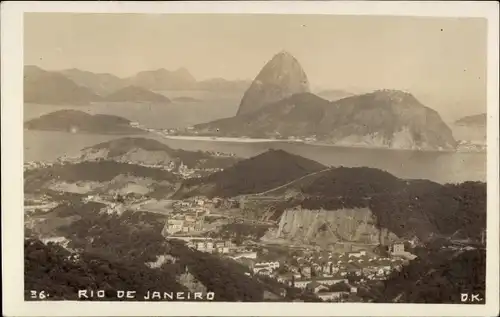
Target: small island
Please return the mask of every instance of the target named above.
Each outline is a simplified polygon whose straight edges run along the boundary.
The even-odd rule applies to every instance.
[[[92,115],[82,111],[74,110],[60,110],[43,115],[39,118],[33,119],[24,123],[24,128],[30,130],[61,131],[59,132],[78,133],[103,134],[140,134],[147,133],[143,130],[132,126],[132,122],[129,120],[118,116],[99,114]]]

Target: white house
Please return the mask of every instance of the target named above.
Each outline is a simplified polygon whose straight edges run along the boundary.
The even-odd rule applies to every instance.
[[[267,269],[262,269],[260,270],[259,270],[256,272],[253,273],[255,274],[270,276],[272,274],[271,270]]]
[[[279,268],[280,266],[280,262],[276,261],[270,261],[268,262],[257,262],[256,265],[262,265],[267,266],[273,269],[274,270]]]
[[[354,252],[350,252],[347,254],[349,258],[354,257],[358,258],[362,256],[365,256],[366,255],[366,251],[364,250],[359,250],[361,251]]]
[[[253,266],[253,273],[256,274],[261,274],[270,275],[271,271],[272,273],[272,268],[268,265],[258,263]]]
[[[342,282],[347,283],[348,283],[348,279],[343,278],[339,277],[332,277],[328,278],[323,278],[307,279],[303,279],[295,280],[295,284],[294,287],[303,289],[307,287],[307,285],[311,283],[311,282],[315,282],[322,285],[332,285],[337,284]]]
[[[169,234],[171,234],[182,231],[184,224],[184,220],[180,219],[169,219],[167,222],[166,232]]]
[[[257,252],[243,252],[245,253],[240,253],[232,255],[231,258],[236,260],[237,259],[243,258],[256,259],[257,257]]]

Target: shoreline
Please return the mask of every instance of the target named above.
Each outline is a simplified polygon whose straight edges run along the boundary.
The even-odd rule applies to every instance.
[[[128,131],[106,131],[96,132],[83,130],[79,130],[79,131],[74,133],[70,131],[57,129],[39,129],[23,128],[23,131],[41,132],[67,133],[73,135],[88,135],[111,136],[118,136],[122,135],[127,136],[133,135],[142,136],[151,133],[143,129],[139,129]]]
[[[158,134],[162,137],[167,139],[191,141],[203,141],[237,143],[279,143],[302,144],[306,145],[327,147],[350,148],[362,149],[379,150],[405,151],[426,152],[451,153],[487,153],[487,150],[481,151],[469,151],[457,149],[444,150],[424,149],[413,149],[399,148],[381,147],[365,145],[359,145],[351,144],[353,145],[336,144],[321,142],[316,141],[316,142],[292,140],[249,138],[227,137],[194,136],[178,135],[164,135]]]
[[[269,139],[247,138],[243,138],[221,137],[197,136],[192,136],[162,135],[160,134],[161,137],[169,139],[183,140],[192,141],[207,141],[222,142],[245,143],[262,143],[279,142],[283,142],[283,140]]]

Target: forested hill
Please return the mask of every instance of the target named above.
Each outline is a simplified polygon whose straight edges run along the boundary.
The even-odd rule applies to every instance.
[[[134,290],[142,296],[149,290],[153,289],[162,292],[169,292],[186,291],[186,289],[176,281],[175,277],[160,270],[151,269],[139,262],[115,260],[104,256],[86,252],[78,255],[79,260],[70,260],[75,256],[59,245],[51,243],[47,245],[36,239],[26,239],[25,244],[25,300],[31,299],[31,291],[43,292],[49,295],[51,300],[78,300],[78,290],[84,289],[103,290],[108,294],[106,298],[93,300],[116,300],[118,290]]]
[[[28,121],[24,123],[24,128],[31,130],[57,131],[73,133],[108,134],[141,134],[145,133],[143,130],[130,126],[130,120],[114,115],[96,114],[92,115],[83,111],[66,109],[67,110],[60,110],[48,113]]]
[[[189,168],[224,168],[232,165],[239,160],[233,156],[215,156],[209,152],[197,151],[190,151],[171,148],[165,144],[154,139],[138,137],[125,137],[123,138],[115,139],[97,144],[83,149],[81,155],[83,160],[99,158],[105,160],[110,160],[122,162],[127,162],[151,164],[159,163],[164,164],[171,161],[181,162]]]
[[[108,182],[121,175],[154,180],[160,182],[176,183],[180,179],[174,174],[167,171],[138,165],[112,161],[85,161],[72,164],[57,164],[26,171],[24,174],[24,188],[25,192],[29,192],[36,191],[55,181],[60,182],[75,183],[88,181],[91,182]]]
[[[166,292],[185,291],[185,287],[176,280],[187,269],[210,292],[215,292],[215,301],[263,301],[264,290],[268,287],[260,281],[244,274],[249,270],[234,261],[190,249],[182,243],[168,242],[161,234],[165,218],[159,215],[136,212],[126,212],[121,215],[103,213],[80,208],[62,210],[51,217],[58,217],[62,220],[71,218],[72,222],[58,221],[59,225],[53,234],[64,237],[69,240],[68,249],[50,243],[46,245],[40,242],[36,236],[28,237],[25,241],[25,281],[26,299],[30,296],[30,290],[43,290],[55,299],[76,299],[78,289],[105,289],[112,299],[117,290],[123,289],[136,290],[138,298],[143,297],[147,290]],[[161,255],[168,255],[176,259],[175,263],[169,260],[158,268],[150,268],[146,263],[155,261]]]
[[[484,304],[485,295],[486,257],[485,250],[475,250],[466,251],[435,250],[413,261],[400,272],[395,272],[385,281],[380,286],[371,288],[367,291],[362,291],[363,297],[368,300],[380,303],[389,303],[394,302],[398,303],[455,304],[461,304],[461,293],[479,294],[481,299],[474,304]]]
[[[398,236],[410,238],[416,236],[422,239],[426,239],[432,234],[479,239],[482,232],[486,227],[486,184],[481,182],[466,182],[459,184],[447,184],[443,185],[425,180],[408,180],[400,179],[384,171],[365,167],[357,168],[346,168],[342,167],[332,169],[319,174],[313,181],[309,180],[304,184],[297,184],[295,189],[301,193],[300,198],[282,203],[273,217],[275,219],[281,216],[281,211],[298,205],[306,209],[325,209],[334,212],[339,209],[346,208],[370,208],[377,220],[377,226],[388,229]]]
[[[241,161],[230,167],[220,172],[215,173],[203,178],[191,179],[184,182],[183,186],[176,195],[179,198],[190,196],[203,195],[210,197],[216,196],[223,197],[229,197],[247,194],[261,193],[292,181],[296,179],[312,173],[326,169],[326,167],[319,163],[281,150],[270,150],[257,156]]]

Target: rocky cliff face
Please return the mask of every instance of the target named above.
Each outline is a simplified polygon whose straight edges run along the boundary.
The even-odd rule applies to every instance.
[[[300,93],[263,107],[255,111],[247,113],[231,118],[222,119],[208,123],[195,126],[200,134],[205,134],[225,136],[243,136],[273,138],[312,138],[320,142],[338,145],[400,149],[427,150],[454,149],[456,145],[451,129],[445,124],[438,113],[420,103],[411,93],[395,90],[380,90],[368,94],[358,95],[331,102],[310,93]]]
[[[242,99],[237,115],[243,115],[257,110],[268,104],[273,103],[297,93],[309,92],[309,84],[307,76],[298,61],[288,52],[282,51],[273,57],[263,68],[254,80],[249,88],[245,93]]]
[[[318,244],[325,243],[356,242],[370,244],[388,243],[397,239],[395,234],[386,230],[382,230],[376,227],[376,220],[373,214],[369,208],[361,208],[330,210],[312,210],[296,208],[286,210],[281,216],[278,229],[268,232],[265,239],[286,239],[293,242],[309,243],[313,242]]]
[[[451,129],[445,124],[438,113],[420,103],[412,94],[397,90],[381,90],[370,93],[346,98],[333,103],[333,107],[326,112],[319,127],[319,134],[324,139],[332,143],[340,144],[361,145],[401,149],[453,149],[456,145]]]

